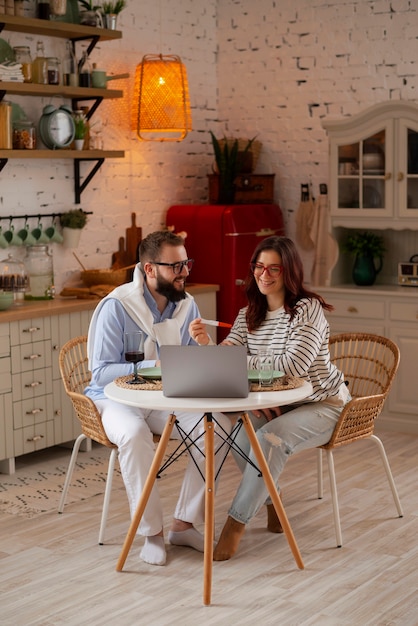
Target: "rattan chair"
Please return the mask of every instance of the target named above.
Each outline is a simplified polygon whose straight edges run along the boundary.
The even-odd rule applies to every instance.
[[[99,412],[94,402],[82,393],[90,380],[91,374],[88,369],[87,336],[79,336],[67,342],[60,350],[59,361],[60,371],[65,390],[71,400],[76,414],[81,424],[82,432],[75,441],[72,452],[60,501],[58,509],[59,514],[63,512],[67,493],[69,488],[81,443],[88,438],[109,448],[110,452],[107,477],[104,498],[99,536],[99,544],[103,544],[105,530],[108,513],[113,476],[117,452],[117,447],[108,438],[104,430]]]
[[[352,399],[344,408],[337,423],[330,441],[318,449],[318,497],[322,498],[323,491],[322,474],[322,449],[326,450],[333,507],[337,547],[342,547],[342,537],[333,454],[333,450],[367,437],[377,445],[385,470],[399,516],[403,517],[403,512],[385,450],[382,442],[374,433],[374,422],[381,412],[398,368],[400,357],[399,348],[390,340],[381,336],[364,333],[344,333],[330,337],[331,360],[344,374]]]

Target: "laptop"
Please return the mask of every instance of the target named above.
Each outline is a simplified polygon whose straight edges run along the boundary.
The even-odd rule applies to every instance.
[[[249,386],[247,364],[247,351],[245,346],[183,346],[163,345],[160,349],[161,369],[163,389],[163,395],[167,397],[236,398],[247,397],[249,392]]]

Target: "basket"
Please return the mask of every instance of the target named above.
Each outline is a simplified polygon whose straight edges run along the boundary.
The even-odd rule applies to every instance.
[[[111,285],[118,286],[130,281],[132,277],[133,268],[123,268],[118,270],[109,269],[87,270],[81,272],[81,278],[84,284],[88,287],[99,285]]]

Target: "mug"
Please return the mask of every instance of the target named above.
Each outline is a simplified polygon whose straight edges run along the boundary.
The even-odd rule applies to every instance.
[[[22,240],[18,237],[14,230],[14,226],[10,225],[9,230],[4,233],[4,236],[7,241],[9,246],[19,246],[23,245],[23,244]]]
[[[57,243],[62,243],[63,241],[63,237],[62,235],[55,225],[52,225],[45,229],[45,233],[48,238],[50,242]]]
[[[21,239],[23,245],[28,246],[36,245],[37,241],[32,234],[29,229],[29,228],[28,224],[26,226],[17,232],[17,236]]]
[[[271,386],[273,381],[274,365],[274,354],[272,349],[263,348],[258,350],[257,353],[258,358],[257,365],[258,372],[259,376],[259,382],[260,386]]]
[[[6,249],[9,245],[7,240],[4,235],[2,231],[2,229],[0,226],[0,248]]]
[[[32,230],[32,235],[35,239],[36,240],[36,244],[44,244],[49,243],[50,240],[44,231],[41,223],[38,223],[38,226]]]

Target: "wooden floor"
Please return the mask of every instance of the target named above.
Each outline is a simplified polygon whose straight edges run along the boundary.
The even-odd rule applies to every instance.
[[[113,491],[105,546],[97,545],[101,500],[100,496],[66,507],[64,514],[46,513],[31,519],[0,513],[0,622],[2,626],[117,625],[223,625],[337,626],[341,625],[414,626],[418,625],[418,437],[387,432],[382,434],[404,510],[404,517],[399,519],[376,448],[369,442],[361,442],[335,453],[344,546],[336,549],[331,503],[326,478],[324,500],[316,499],[316,452],[307,451],[289,460],[283,476],[284,504],[305,564],[305,570],[298,569],[284,537],[266,533],[264,509],[248,526],[238,554],[228,562],[214,563],[211,607],[202,605],[203,559],[201,554],[186,548],[168,547],[168,561],[165,567],[148,566],[138,559],[142,539],[136,539],[122,573],[116,573],[115,568],[128,525],[128,509],[123,487],[118,483]],[[216,537],[222,526],[240,475],[232,459],[227,459],[216,500]],[[167,531],[181,475],[177,469],[158,482],[165,508]]]

